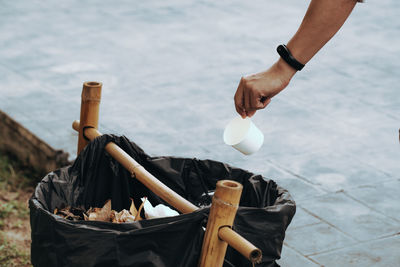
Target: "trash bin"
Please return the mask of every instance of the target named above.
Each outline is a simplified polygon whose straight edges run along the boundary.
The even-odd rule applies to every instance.
[[[252,173],[217,161],[172,157],[150,157],[140,147],[123,136],[103,135],[91,142],[80,154],[72,165],[54,171],[46,175],[37,186],[29,202],[32,234],[31,259],[34,266],[133,266],[137,267],[164,266],[197,266],[201,251],[203,236],[211,201],[211,196],[218,180],[228,179],[240,182],[243,186],[243,192],[233,226],[234,230],[262,250],[262,262],[255,266],[278,266],[274,260],[279,259],[286,229],[295,213],[295,203],[288,192],[273,181]],[[113,210],[129,209],[132,197],[135,203],[141,202],[141,198],[146,196],[153,206],[166,203],[139,182],[104,150],[105,145],[112,141],[118,145],[148,171],[173,190],[194,204],[203,207],[195,212],[172,217],[159,218],[119,224],[96,221],[71,221],[53,214],[54,209],[63,206],[81,207],[85,209],[101,206],[110,198]],[[253,266],[250,262],[229,246],[225,258],[224,266]]]

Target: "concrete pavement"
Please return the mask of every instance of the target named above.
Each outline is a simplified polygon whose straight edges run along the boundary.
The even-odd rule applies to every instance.
[[[267,109],[256,114],[254,121],[265,134],[265,144],[259,152],[247,158],[222,143],[223,126],[235,115],[232,98],[241,75],[266,69],[277,57],[275,49],[278,44],[286,42],[296,30],[307,7],[308,1],[184,1],[148,1],[137,3],[129,1],[20,1],[0,1],[0,108],[57,149],[68,151],[72,160],[76,152],[77,136],[71,128],[72,121],[79,118],[80,94],[83,81],[94,80],[104,82],[100,116],[100,131],[107,133],[125,134],[152,155],[169,155],[215,159],[264,175],[290,191],[298,206],[298,211],[288,229],[280,263],[284,266],[400,266],[400,146],[399,141],[400,115],[400,39],[399,2],[394,0],[372,1],[358,5],[340,32],[293,80],[287,89],[274,99]]]

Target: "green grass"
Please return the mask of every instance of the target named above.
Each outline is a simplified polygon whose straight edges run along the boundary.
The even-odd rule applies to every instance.
[[[25,203],[21,203],[20,201],[16,200],[10,200],[12,201],[1,203],[0,206],[0,220],[11,216],[17,217],[23,219],[27,219],[29,216],[29,211],[26,206]]]
[[[29,210],[27,204],[27,199],[31,193],[37,181],[36,177],[41,177],[30,169],[25,167],[17,160],[10,156],[0,152],[0,267],[27,266],[32,266],[30,263],[30,246],[28,245],[30,240],[29,219]],[[24,237],[23,241],[12,240],[13,233],[17,233]]]
[[[17,248],[17,246],[11,242],[1,233],[0,234],[0,267],[4,267],[31,266],[30,261],[30,254]]]
[[[18,160],[9,155],[0,152],[0,190],[15,191],[21,189],[25,189],[28,187],[32,187],[38,181],[37,177],[43,177],[34,171],[30,168],[22,165]]]

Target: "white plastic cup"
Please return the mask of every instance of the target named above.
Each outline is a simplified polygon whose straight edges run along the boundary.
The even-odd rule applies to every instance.
[[[225,143],[233,147],[245,155],[249,155],[259,150],[262,145],[264,141],[264,136],[262,132],[256,127],[249,117],[244,119],[239,116],[231,121],[225,128],[223,138]]]

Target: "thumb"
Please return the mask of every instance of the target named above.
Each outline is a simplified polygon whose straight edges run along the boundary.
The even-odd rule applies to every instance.
[[[260,103],[261,102],[263,106],[262,108],[264,108],[271,102],[271,98],[263,97],[260,99]]]

